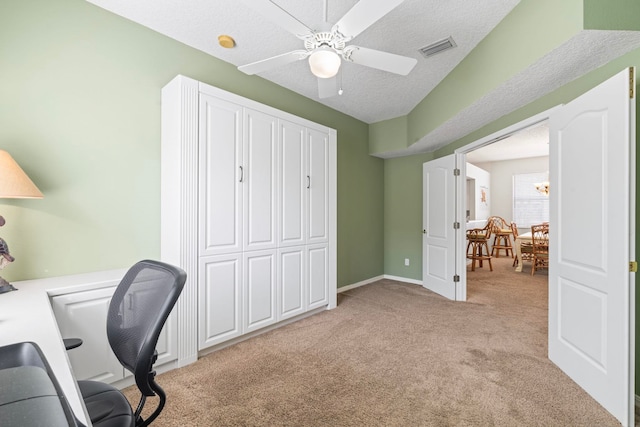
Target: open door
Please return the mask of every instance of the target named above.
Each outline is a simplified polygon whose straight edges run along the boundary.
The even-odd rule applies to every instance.
[[[635,125],[634,70],[629,69],[615,76],[550,115],[550,174],[551,190],[549,296],[549,358],[624,425],[633,425],[633,364],[634,275],[630,273],[629,261],[634,258],[635,220],[635,150]]]
[[[456,233],[457,229],[456,225],[456,181],[460,172],[456,172],[456,155],[450,155],[423,164],[423,286],[428,289],[452,300],[456,300],[456,287],[460,277],[456,275]]]

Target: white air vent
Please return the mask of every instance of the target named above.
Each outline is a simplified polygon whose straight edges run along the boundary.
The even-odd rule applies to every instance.
[[[426,58],[427,58],[436,54],[447,50],[457,46],[452,37],[448,37],[448,38],[441,40],[419,49],[419,52]]]

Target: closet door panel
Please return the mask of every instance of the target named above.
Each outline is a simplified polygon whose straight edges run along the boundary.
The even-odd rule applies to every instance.
[[[308,210],[307,243],[313,243],[328,242],[329,225],[328,222],[329,217],[328,213],[329,163],[329,134],[312,129],[308,130],[308,161],[307,165],[308,187]]]
[[[241,186],[242,172],[240,162],[242,154],[242,107],[238,105],[206,95],[200,95],[200,133],[199,140],[200,172],[200,205],[199,209],[200,219],[200,255],[209,255],[242,251],[242,232],[241,219],[242,207]]]
[[[244,178],[243,182],[244,204],[244,251],[275,248],[277,235],[276,231],[277,221],[276,217],[277,175],[277,119],[269,115],[245,108],[244,123],[245,128],[244,145]]]
[[[199,287],[199,350],[203,349],[240,335],[242,331],[241,317],[242,285],[242,266],[241,253],[201,258],[198,277]]]
[[[305,247],[287,247],[278,251],[278,309],[280,320],[286,319],[304,313],[306,308],[305,301],[305,285],[306,281],[305,268]]]
[[[264,251],[248,252],[244,254],[244,305],[243,305],[245,321],[244,333],[259,329],[276,322],[276,250]]]
[[[307,247],[307,282],[308,290],[307,309],[310,310],[328,304],[328,249],[327,245],[320,245],[312,245]]]
[[[279,224],[278,247],[301,245],[305,243],[306,212],[306,178],[305,174],[306,158],[306,131],[304,127],[281,119],[279,129],[279,190],[279,210],[278,214]]]

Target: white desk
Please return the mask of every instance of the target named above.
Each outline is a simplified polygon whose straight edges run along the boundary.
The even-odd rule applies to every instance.
[[[52,369],[77,419],[86,425],[90,425],[67,355],[48,297],[70,292],[68,290],[79,291],[117,285],[127,270],[123,269],[102,272],[52,278],[31,280],[12,283],[19,290],[0,294],[0,346],[27,341],[35,342],[40,347]]]
[[[516,256],[518,263],[516,268],[516,272],[521,272],[523,267],[522,255],[521,250],[521,246],[522,242],[531,243],[532,241],[532,232],[528,232],[519,235],[515,240],[515,244]]]

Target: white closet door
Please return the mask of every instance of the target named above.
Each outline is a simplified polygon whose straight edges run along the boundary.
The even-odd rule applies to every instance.
[[[300,247],[289,247],[278,250],[278,269],[277,273],[278,291],[278,308],[279,320],[286,319],[301,314],[306,310],[305,301],[305,256],[306,252],[304,246]]]
[[[200,103],[199,145],[200,157],[200,204],[199,209],[200,236],[199,243],[201,256],[241,251],[242,247],[242,231],[241,220],[242,208],[241,185],[242,173],[240,161],[242,154],[242,107],[220,99],[201,94]]]
[[[329,162],[329,134],[312,129],[308,130],[308,152],[307,175],[308,203],[308,212],[307,243],[320,243],[328,242],[329,224],[328,206],[329,172],[328,174]]]
[[[276,250],[269,250],[267,251],[255,251],[244,253],[244,305],[243,305],[245,321],[244,326],[244,333],[253,331],[269,325],[276,322]]]
[[[198,272],[199,291],[198,300],[199,326],[198,330],[200,350],[238,336],[242,333],[241,315],[242,287],[242,269],[241,254],[231,254],[201,258]]]
[[[244,121],[245,128],[243,161],[244,173],[243,182],[244,204],[244,250],[255,250],[275,248],[277,235],[276,231],[277,221],[276,201],[277,187],[277,119],[272,116],[245,108]]]
[[[329,258],[327,245],[321,244],[317,245],[311,245],[307,246],[307,272],[308,300],[307,309],[309,310],[326,305],[328,302],[328,262]]]
[[[278,216],[279,220],[278,247],[301,245],[305,243],[306,212],[306,178],[305,174],[306,154],[306,132],[304,127],[281,119],[279,127],[279,186],[279,211]]]

